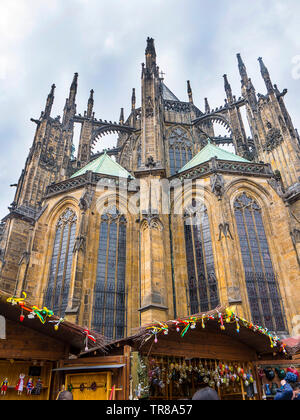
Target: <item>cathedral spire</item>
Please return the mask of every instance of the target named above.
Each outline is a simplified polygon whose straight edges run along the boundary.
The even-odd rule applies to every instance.
[[[232,103],[233,101],[233,97],[231,85],[229,84],[228,79],[226,74],[223,75],[224,79],[224,84],[226,95],[227,95],[228,103]]]
[[[93,110],[94,102],[94,92],[93,88],[90,92],[90,96],[88,101],[87,116],[89,118],[91,118]]]
[[[242,80],[242,85],[245,86],[246,86],[248,81],[248,77],[246,67],[241,57],[240,53],[238,53],[237,56],[239,69]]]
[[[70,124],[71,118],[73,118],[76,113],[76,99],[78,83],[78,73],[75,73],[70,89],[69,97],[70,98],[66,99],[66,103],[64,111],[64,115],[63,124],[65,126],[69,126]]]
[[[259,57],[258,60],[260,64],[261,73],[264,80],[269,94],[274,93],[274,89],[272,83],[269,72],[263,61],[262,57]]]
[[[54,102],[54,92],[56,87],[54,83],[51,88],[51,90],[48,96],[45,109],[44,116],[46,118],[50,117],[51,111],[52,111],[52,107]]]
[[[187,90],[190,104],[191,103],[193,103],[193,97],[192,90],[191,86],[190,81],[187,81]]]

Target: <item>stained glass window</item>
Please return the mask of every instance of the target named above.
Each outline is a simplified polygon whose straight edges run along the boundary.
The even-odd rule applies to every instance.
[[[170,174],[173,175],[183,167],[188,162],[192,159],[193,155],[192,148],[192,143],[188,136],[186,132],[180,128],[176,128],[176,129],[172,131],[168,140],[169,154],[169,158]]]
[[[54,311],[55,315],[60,316],[64,316],[68,303],[68,299],[70,286],[73,257],[73,251],[75,243],[76,227],[77,218],[75,213],[68,208],[62,215],[57,223],[52,255],[48,285],[45,296],[45,306]]]
[[[112,339],[119,339],[124,337],[126,328],[126,294],[125,285],[126,263],[126,220],[124,216],[120,215],[116,208],[113,208],[102,216],[101,220],[96,283],[94,293],[93,329]]]
[[[271,331],[284,331],[286,330],[281,299],[270,255],[269,248],[263,223],[261,208],[256,201],[245,193],[237,198],[234,205],[236,222],[238,231],[244,267],[249,302],[254,323],[263,326]]]
[[[209,311],[216,308],[219,304],[219,296],[217,279],[215,273],[214,261],[208,214],[205,206],[200,203],[193,201],[192,205],[185,212],[185,236],[187,263],[188,281],[189,288],[190,310],[191,314]]]

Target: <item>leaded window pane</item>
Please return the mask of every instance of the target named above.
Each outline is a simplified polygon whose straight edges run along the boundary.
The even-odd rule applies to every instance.
[[[125,323],[126,317],[126,295],[125,286],[126,264],[126,220],[124,216],[119,215],[117,209],[113,209],[101,218],[100,235],[98,254],[97,274],[94,295],[93,329],[103,334],[107,337],[113,339],[124,338],[126,331],[126,327]]]
[[[281,299],[279,290],[270,255],[260,207],[256,201],[244,193],[235,201],[235,215],[245,273],[247,291],[253,322],[266,328],[272,331],[285,331],[286,329]]]
[[[62,215],[57,223],[52,256],[50,267],[49,279],[44,302],[45,306],[52,309],[56,315],[64,317],[67,308],[70,285],[73,256],[73,251],[75,243],[76,227],[76,223],[77,219],[75,213],[68,208]]]
[[[169,155],[169,162],[170,172],[171,176],[175,174],[184,166],[185,166],[188,161],[192,159],[193,156],[192,151],[192,143],[188,136],[186,132],[180,128],[176,128],[178,129],[173,130],[170,135],[168,139]]]
[[[209,222],[207,210],[204,206],[194,204],[186,211],[185,218],[185,240],[186,246],[187,268],[189,284],[190,309],[192,315],[201,312],[205,312],[215,308],[219,305],[219,297],[217,280],[215,274],[214,260],[212,246]],[[198,214],[194,216],[195,207],[199,210]]]

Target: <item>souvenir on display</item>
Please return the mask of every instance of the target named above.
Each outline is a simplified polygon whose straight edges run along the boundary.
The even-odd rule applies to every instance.
[[[30,378],[27,383],[26,385],[27,395],[31,395],[32,393],[33,388],[34,388],[33,380],[34,379]]]
[[[289,372],[295,374],[299,380],[299,374],[295,367],[293,366],[291,366],[287,368],[287,372]]]
[[[24,388],[24,384],[25,374],[21,373],[19,377],[18,384],[17,382],[16,388],[18,395],[22,395]]]
[[[5,396],[7,392],[9,383],[8,382],[8,378],[6,378],[2,381],[1,386],[1,395],[4,395]]]
[[[32,392],[33,395],[40,395],[42,390],[42,380],[39,378],[36,383]]]

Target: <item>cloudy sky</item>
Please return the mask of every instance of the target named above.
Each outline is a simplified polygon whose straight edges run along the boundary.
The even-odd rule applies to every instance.
[[[236,62],[236,52],[241,53],[258,92],[265,93],[265,88],[260,75],[257,58],[262,55],[274,81],[282,89],[289,88],[286,101],[296,127],[300,127],[300,35],[300,0],[86,0],[0,0],[0,151],[0,218],[7,214],[7,207],[13,200],[15,189],[8,186],[17,182],[33,139],[35,127],[30,118],[38,118],[43,108],[52,83],[57,85],[53,116],[61,115],[74,72],[79,72],[79,87],[77,105],[78,112],[83,114],[91,88],[95,89],[95,109],[97,118],[115,120],[119,118],[120,108],[124,106],[127,116],[130,109],[131,88],[136,87],[139,100],[141,65],[148,35],[155,38],[159,66],[166,73],[165,81],[169,88],[182,100],[187,100],[186,80],[191,80],[196,105],[203,109],[203,97],[208,97],[212,108],[224,104],[223,74],[227,73],[236,95],[240,97],[240,79]]]

